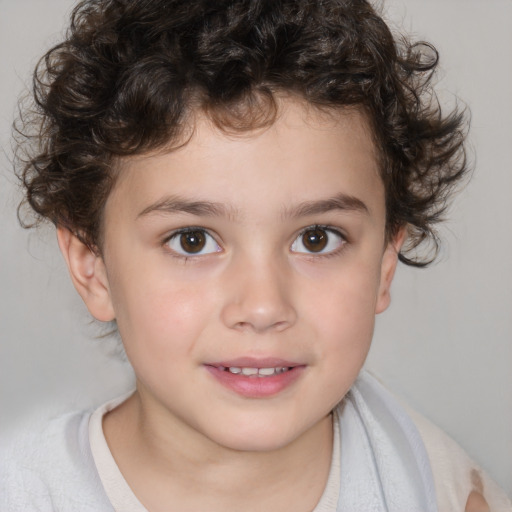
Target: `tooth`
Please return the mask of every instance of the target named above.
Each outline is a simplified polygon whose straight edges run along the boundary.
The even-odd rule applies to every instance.
[[[258,372],[259,375],[266,376],[274,375],[276,373],[276,369],[274,368],[260,368]]]
[[[236,374],[240,374],[242,372],[241,368],[237,367],[230,367],[229,370],[231,373]]]
[[[243,375],[248,376],[257,375],[258,373],[258,369],[256,368],[242,368],[241,372],[242,372]]]

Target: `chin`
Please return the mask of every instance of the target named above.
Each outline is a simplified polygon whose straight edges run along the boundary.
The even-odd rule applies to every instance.
[[[291,443],[300,436],[300,432],[280,429],[276,430],[270,425],[260,425],[256,428],[242,429],[235,430],[231,429],[225,429],[218,435],[211,437],[216,443],[229,449],[237,451],[250,452],[270,452],[282,449]]]

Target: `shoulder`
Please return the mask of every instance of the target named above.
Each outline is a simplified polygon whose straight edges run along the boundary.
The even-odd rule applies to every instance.
[[[512,504],[504,492],[466,452],[459,444],[441,429],[417,412],[405,405],[404,407],[413,421],[420,434],[426,449],[432,469],[439,505],[440,512],[456,510],[464,510],[470,492],[476,491],[483,495],[488,503],[491,510],[507,512],[512,512]]]
[[[104,493],[96,471],[90,450],[88,436],[88,423],[91,411],[64,414],[46,421],[31,422],[30,426],[25,426],[14,435],[5,436],[0,447],[0,508],[1,512],[27,511],[64,511],[71,510],[87,512],[109,510],[105,505]]]
[[[512,504],[506,494],[456,442],[442,430],[411,408],[387,389],[374,376],[362,371],[351,391],[353,400],[360,396],[364,406],[369,410],[368,415],[373,422],[390,431],[401,432],[399,436],[393,435],[394,450],[403,452],[408,444],[411,448],[412,457],[417,459],[420,467],[429,466],[425,487],[435,490],[437,509],[441,512],[464,511],[469,495],[474,491],[483,495],[492,511],[512,512]]]

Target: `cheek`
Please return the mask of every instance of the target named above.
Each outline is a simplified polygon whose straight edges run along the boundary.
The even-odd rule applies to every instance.
[[[144,290],[124,302],[123,314],[117,322],[127,357],[131,364],[139,381],[148,389],[173,389],[189,375],[190,370],[200,362],[196,349],[197,343],[206,327],[209,309],[208,298],[197,290],[164,283]]]
[[[355,264],[341,268],[338,272],[330,274],[330,278],[325,280],[321,286],[311,287],[309,298],[312,325],[316,326],[316,335],[321,339],[327,340],[325,350],[335,354],[339,360],[350,359],[349,355],[358,358],[364,358],[369,348],[373,333],[375,320],[375,309],[379,280],[379,273],[374,265],[369,265],[362,262],[356,262]]]
[[[195,341],[212,313],[213,299],[207,288],[196,283],[192,285],[179,280],[176,276],[169,276],[152,270],[137,273],[127,280],[115,280],[111,289],[118,327],[129,358],[131,353],[136,357],[158,357],[168,353],[175,355],[188,353],[193,349]]]

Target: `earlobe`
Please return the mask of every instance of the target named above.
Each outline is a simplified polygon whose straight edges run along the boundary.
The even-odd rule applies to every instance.
[[[407,232],[405,227],[402,227],[387,245],[382,258],[381,267],[380,281],[376,307],[376,314],[382,313],[384,311],[388,308],[391,300],[390,290],[398,261],[398,257],[401,248],[405,240]]]
[[[67,265],[73,284],[82,298],[90,313],[99,321],[111,321],[115,319],[115,315],[111,301],[107,275],[104,262],[102,257],[85,244],[73,233],[69,229],[58,226],[57,231],[58,243]]]

